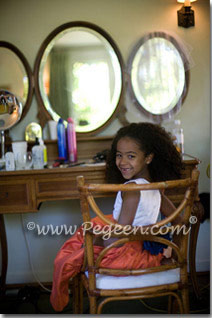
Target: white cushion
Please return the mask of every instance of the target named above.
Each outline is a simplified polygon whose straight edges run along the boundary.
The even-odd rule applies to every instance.
[[[120,277],[114,276],[104,275],[100,274],[96,274],[96,287],[99,289],[123,289],[138,288],[154,286],[173,283],[181,281],[180,280],[180,270],[178,267],[177,269],[173,269],[161,272],[154,273],[135,276],[118,276]],[[88,272],[85,272],[85,273],[88,278]]]

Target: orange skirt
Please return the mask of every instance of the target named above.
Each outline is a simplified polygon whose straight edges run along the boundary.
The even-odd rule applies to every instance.
[[[66,241],[58,253],[55,259],[54,264],[53,284],[50,299],[50,301],[55,311],[62,311],[69,301],[69,294],[68,290],[70,277],[71,279],[80,272],[83,263],[84,251],[83,242],[84,244],[83,227],[82,225],[71,238]],[[142,242],[137,241],[127,243],[120,247],[115,247],[110,249],[102,260],[101,265],[103,267],[115,269],[136,269],[152,267],[160,265],[160,262],[163,257],[162,253],[155,255],[150,254],[147,250],[142,250]],[[94,259],[96,259],[103,248],[103,247],[94,245]],[[93,226],[98,225],[104,226],[105,224],[97,217],[92,219]],[[108,215],[107,217],[112,219],[112,215]]]

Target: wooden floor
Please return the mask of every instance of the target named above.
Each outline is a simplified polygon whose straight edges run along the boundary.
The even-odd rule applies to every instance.
[[[1,298],[0,303],[0,314],[53,314],[57,313],[52,308],[49,299],[50,293],[37,286],[26,286],[19,288],[12,288],[7,291],[5,297]],[[132,300],[123,302],[112,302],[104,306],[103,314],[126,314],[130,315],[135,314],[149,314],[151,315],[156,314],[158,315],[167,314],[167,296],[155,299],[139,300]],[[198,273],[198,282],[201,292],[201,299],[197,299],[193,291],[191,284],[189,283],[190,313],[199,315],[210,314],[210,277],[209,273]],[[72,314],[72,298],[70,294],[70,302],[63,312],[57,314]],[[88,300],[85,295],[84,302],[84,314],[89,314],[89,309]]]

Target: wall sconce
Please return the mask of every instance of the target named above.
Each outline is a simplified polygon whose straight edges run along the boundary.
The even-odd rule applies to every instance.
[[[178,17],[178,26],[183,26],[181,27],[187,28],[195,25],[194,20],[194,12],[195,11],[191,10],[191,2],[197,1],[195,0],[177,0],[177,2],[181,3],[185,3],[184,4],[181,9],[177,11]]]

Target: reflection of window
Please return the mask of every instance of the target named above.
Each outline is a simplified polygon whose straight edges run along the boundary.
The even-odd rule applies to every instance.
[[[140,47],[133,65],[132,79],[136,94],[137,97],[144,108],[155,114],[161,114],[170,110],[175,106],[183,91],[185,76],[182,58],[171,42],[161,38],[155,38],[147,41]]]
[[[107,63],[103,62],[83,63],[79,62],[75,62],[73,66],[73,78],[72,83],[73,87],[72,96],[73,118],[77,118],[77,124],[80,126],[88,125],[92,129],[92,122],[95,126],[98,122],[102,123],[102,119],[108,117],[112,110],[111,108],[112,106],[110,102],[110,86],[109,71]]]
[[[29,84],[28,77],[27,76],[23,76],[23,83],[24,87],[23,92],[23,100],[27,100],[27,96],[29,91]]]
[[[187,90],[188,76],[185,66],[187,67],[188,63],[185,55],[183,51],[183,47],[172,37],[165,33],[161,32],[153,32],[141,39],[138,43],[131,57],[129,65],[129,71],[131,74],[131,86],[134,99],[140,109],[146,111],[146,114],[159,118],[170,118],[171,114],[179,110]]]
[[[43,82],[45,94],[49,96],[50,92],[50,66],[49,59],[48,59],[43,71]]]
[[[66,121],[68,117],[72,117],[75,123],[76,131],[80,133],[88,132],[96,130],[105,125],[111,118],[119,102],[120,96],[122,89],[122,75],[120,62],[115,52],[108,41],[101,36],[90,31],[75,31],[69,30],[67,33],[68,37],[63,33],[54,38],[48,45],[45,50],[41,62],[39,70],[39,87],[42,99],[46,109],[56,122],[61,117]],[[81,36],[77,37],[80,32]]]

